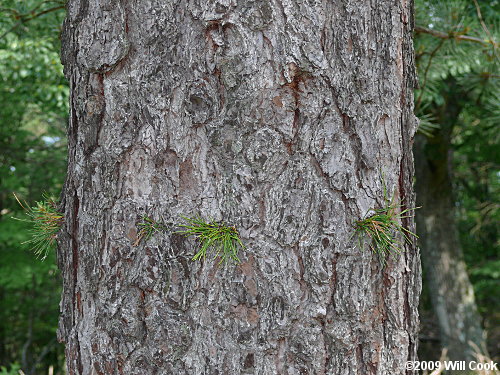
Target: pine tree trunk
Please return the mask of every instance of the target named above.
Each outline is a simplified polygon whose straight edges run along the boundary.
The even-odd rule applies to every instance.
[[[475,360],[474,354],[479,349],[482,354],[487,354],[485,338],[481,326],[481,320],[475,301],[473,288],[468,277],[455,219],[455,206],[453,196],[451,167],[452,163],[452,152],[451,137],[453,126],[457,123],[461,108],[458,102],[460,98],[459,91],[450,81],[448,91],[453,92],[453,96],[449,96],[437,114],[441,128],[430,138],[419,136],[415,145],[417,188],[417,204],[421,206],[416,217],[422,252],[422,260],[433,308],[439,327],[442,346],[447,348],[449,358],[456,361]]]
[[[405,252],[382,267],[369,249],[362,250],[353,234],[355,221],[384,204],[383,180],[391,196],[408,208],[414,205],[411,145],[416,123],[412,114],[414,67],[411,35],[413,26],[411,0],[364,3],[349,1],[141,1],[70,0],[63,35],[63,60],[71,88],[71,112],[69,130],[69,164],[63,202],[66,220],[60,242],[59,263],[64,279],[59,336],[65,343],[69,374],[406,374],[405,361],[415,359],[418,322],[417,308],[420,289],[420,262],[415,244],[406,244]],[[237,226],[247,250],[240,251],[241,264],[218,265],[214,259],[191,262],[198,243],[167,231],[137,243],[137,224],[144,215],[174,225],[182,222],[181,216],[202,216]],[[404,219],[403,225],[413,231],[413,219]]]

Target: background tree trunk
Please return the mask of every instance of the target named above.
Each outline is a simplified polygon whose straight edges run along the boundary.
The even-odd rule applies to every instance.
[[[353,234],[353,223],[384,203],[382,176],[391,194],[408,207],[413,207],[411,143],[416,124],[412,111],[414,78],[412,39],[412,2],[294,1],[126,1],[70,0],[64,29],[62,58],[71,87],[71,112],[69,130],[69,165],[63,200],[66,222],[60,243],[59,263],[64,279],[59,336],[66,344],[68,371],[75,374],[404,374],[406,360],[415,359],[418,322],[417,310],[420,287],[420,260],[414,244],[407,244],[405,253],[382,268],[374,255],[359,248]],[[190,262],[198,244],[167,232],[135,246],[138,220],[144,215],[176,224],[181,215],[211,217],[237,226],[247,249],[240,254],[243,264],[218,266],[216,261]],[[413,220],[407,219],[403,225],[413,231]]]
[[[475,344],[483,354],[487,354],[485,338],[481,326],[481,318],[477,310],[473,288],[469,280],[456,225],[451,172],[452,156],[451,138],[453,127],[457,122],[461,109],[459,101],[460,95],[455,94],[459,89],[454,86],[454,82],[450,79],[448,91],[455,93],[447,96],[446,104],[440,107],[437,114],[440,129],[430,138],[418,135],[415,148],[417,187],[417,205],[422,207],[417,212],[417,228],[422,250],[422,258],[433,309],[439,326],[441,344],[448,349],[448,357],[453,360],[473,360],[476,351],[470,343]]]

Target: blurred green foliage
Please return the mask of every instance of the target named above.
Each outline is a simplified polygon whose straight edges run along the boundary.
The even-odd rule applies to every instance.
[[[4,366],[0,366],[0,375],[18,375],[21,368],[21,367],[18,363],[14,363],[9,366],[10,367]]]
[[[449,143],[444,145],[452,156],[453,164],[449,166],[452,175],[458,230],[470,278],[475,290],[476,300],[489,336],[490,355],[498,356],[500,337],[500,243],[498,239],[500,216],[500,155],[499,151],[500,97],[500,50],[498,45],[500,38],[500,1],[450,0],[416,0],[416,24],[422,29],[442,32],[447,38],[439,37],[418,29],[415,38],[415,49],[420,88],[415,94],[417,116],[422,120],[424,134],[431,137],[441,132]],[[455,117],[456,121],[450,124],[448,120]]]
[[[56,338],[61,282],[55,262],[55,255],[52,251],[44,262],[39,261],[30,250],[29,244],[23,245],[24,241],[29,240],[29,223],[10,219],[14,217],[26,219],[26,215],[14,198],[13,193],[30,203],[39,200],[43,193],[58,196],[64,179],[66,151],[65,128],[68,110],[68,86],[63,76],[59,56],[59,31],[64,15],[61,2],[19,1],[0,0],[0,104],[0,208],[0,365],[2,374],[17,374],[19,365],[26,374],[46,373],[51,364],[57,373],[61,373],[65,349],[57,342]],[[38,15],[55,7],[59,8]]]

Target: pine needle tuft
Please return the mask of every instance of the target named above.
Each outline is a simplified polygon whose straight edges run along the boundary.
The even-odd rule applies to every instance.
[[[32,228],[30,229],[31,239],[23,242],[23,244],[31,244],[31,249],[35,254],[35,255],[43,260],[47,257],[49,251],[55,247],[56,239],[64,218],[63,214],[57,211],[57,202],[51,197],[46,194],[43,195],[44,201],[35,202],[35,206],[31,207],[26,203],[23,205],[17,196],[14,194],[15,198],[24,210],[29,219],[25,219],[13,218],[17,220],[26,222],[31,224]]]
[[[372,252],[377,255],[381,264],[385,266],[388,257],[392,255],[394,256],[399,255],[403,252],[405,243],[411,243],[411,238],[419,238],[416,234],[412,232],[401,224],[403,219],[414,217],[413,211],[419,208],[404,208],[404,206],[395,202],[394,195],[391,199],[389,197],[384,177],[382,175],[382,184],[385,204],[382,208],[370,210],[371,215],[367,216],[363,219],[355,222],[355,234],[357,234],[361,249],[364,249],[364,239],[367,237],[370,243],[369,247]]]
[[[402,207],[399,205],[394,205],[379,209],[375,209],[373,214],[355,223],[355,229],[362,244],[362,237],[365,236],[371,241],[369,247],[373,253],[377,254],[382,265],[385,265],[387,258],[391,255],[395,256],[401,254],[404,248],[404,242],[411,242],[410,237],[418,238],[418,236],[400,224],[401,219],[414,216],[408,213],[416,209],[405,209],[399,212],[398,211]],[[397,236],[398,232],[402,236],[403,240],[399,240]]]
[[[148,240],[157,232],[168,230],[168,227],[162,222],[153,219],[147,216],[142,216],[142,222],[137,223],[139,230],[136,241],[135,240],[134,246],[138,245],[142,239]]]
[[[233,226],[227,226],[222,223],[218,223],[213,220],[208,222],[198,217],[193,218],[183,217],[187,224],[178,225],[185,229],[176,233],[186,237],[194,235],[200,244],[200,249],[192,258],[193,261],[199,260],[206,257],[207,253],[211,250],[215,253],[214,258],[220,257],[220,263],[231,260],[237,263],[241,263],[237,255],[239,248],[246,249],[241,241],[237,229]]]

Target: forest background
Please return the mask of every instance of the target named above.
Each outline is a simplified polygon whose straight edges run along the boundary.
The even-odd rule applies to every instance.
[[[500,110],[499,61],[500,5],[498,0],[478,2],[474,0],[428,1],[416,0],[415,53],[420,85],[415,94],[415,111],[421,122],[416,141],[416,190],[422,194],[433,194],[426,187],[433,185],[446,193],[443,199],[450,201],[451,215],[437,215],[451,237],[438,239],[455,245],[458,256],[464,260],[468,276],[473,286],[481,326],[487,333],[487,353],[497,363],[500,358],[500,267],[498,232],[500,219],[500,181],[499,134]],[[68,112],[68,84],[63,75],[59,56],[61,27],[65,14],[65,1],[22,0],[0,0],[0,374],[60,374],[64,373],[64,348],[56,340],[61,281],[55,260],[55,252],[50,251],[45,260],[37,259],[27,242],[31,235],[29,223],[11,218],[25,219],[26,215],[12,193],[33,205],[45,195],[57,198],[61,192],[66,170],[66,143],[65,135]],[[429,275],[442,271],[423,259],[424,281],[420,308],[421,324],[419,356],[421,360],[439,360],[445,340],[440,332],[433,308],[432,290],[428,286]],[[440,185],[439,175],[419,172],[441,165],[450,181],[449,188]],[[422,259],[434,245],[421,237]],[[416,210],[417,222],[425,222],[426,209]]]

